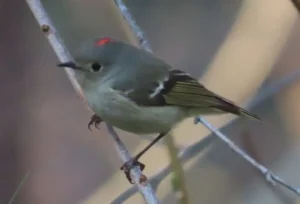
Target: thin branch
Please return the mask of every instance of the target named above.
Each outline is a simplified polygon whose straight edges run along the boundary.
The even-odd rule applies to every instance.
[[[62,40],[55,28],[51,20],[42,4],[40,0],[26,0],[27,4],[41,27],[42,30],[45,34],[57,56],[62,63],[68,61],[73,60],[70,54],[64,45]],[[153,204],[159,203],[151,186],[146,180],[140,183],[140,179],[142,175],[141,171],[137,166],[131,169],[131,174],[134,181],[140,192],[143,196],[146,202],[146,203]],[[115,142],[115,146],[123,162],[127,161],[131,158],[123,143],[118,136],[111,126],[107,123],[107,127],[113,138]],[[70,69],[65,69],[66,73],[74,88],[78,95],[85,101],[86,101],[83,94],[82,90],[79,85],[74,75],[74,72]]]
[[[264,88],[253,101],[249,104],[249,109],[251,109],[271,98],[273,96],[281,91],[286,87],[292,84],[300,78],[300,71],[296,71],[288,75]],[[217,139],[212,132],[206,137],[196,142],[181,150],[178,156],[181,162],[186,162],[194,157],[214,143]],[[162,180],[169,175],[172,169],[170,164],[151,177],[149,181],[154,189],[157,189]],[[137,188],[134,186],[132,186],[118,196],[112,203],[119,203],[123,202],[128,199],[137,192]],[[238,119],[237,117],[226,125],[227,126],[234,122]]]
[[[276,175],[264,166],[259,163],[245,152],[241,149],[232,141],[229,138],[214,127],[204,119],[200,117],[196,117],[195,120],[195,124],[202,123],[204,126],[210,130],[224,142],[229,146],[229,148],[235,152],[263,174],[265,177],[266,181],[270,183],[275,186],[277,182],[300,196],[300,189],[293,187],[288,184],[282,179]]]
[[[174,142],[170,135],[168,135],[166,139],[166,143],[170,156],[172,166],[175,174],[175,178],[178,182],[176,186],[176,194],[180,195],[179,197],[180,203],[188,203],[188,196],[185,179],[184,174],[183,166],[181,164],[177,156],[177,149]],[[152,53],[152,50],[141,28],[139,27],[129,11],[127,7],[122,0],[114,0],[115,3],[123,17],[128,24],[135,35],[139,42],[141,47],[145,50]]]
[[[114,0],[114,1],[123,17],[127,22],[131,29],[134,33],[140,44],[142,48],[150,52],[152,52],[152,50],[141,28],[139,27],[129,11],[127,7],[122,0]]]

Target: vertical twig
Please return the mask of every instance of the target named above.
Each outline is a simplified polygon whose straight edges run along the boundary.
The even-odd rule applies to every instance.
[[[165,139],[168,147],[168,151],[170,156],[171,162],[171,166],[173,171],[172,184],[173,189],[176,195],[176,196],[181,204],[185,204],[189,203],[188,192],[185,179],[184,172],[181,162],[178,156],[178,152],[171,134],[169,135],[167,135]]]
[[[42,4],[40,0],[26,0],[27,4],[41,27],[42,31],[46,34],[46,36],[60,61],[64,62],[68,61],[72,61],[72,57],[64,45],[62,40],[55,28],[51,20]],[[137,166],[131,170],[131,174],[133,179],[137,186],[140,192],[143,196],[146,202],[146,203],[153,204],[159,203],[151,186],[147,181],[140,183],[140,179],[142,174],[139,168]],[[107,124],[108,129],[112,136],[115,142],[115,146],[120,156],[125,163],[127,161],[131,158],[123,143],[118,136],[111,126]],[[78,95],[85,101],[84,96],[82,90],[77,81],[74,75],[74,72],[70,69],[65,69],[69,79]]]

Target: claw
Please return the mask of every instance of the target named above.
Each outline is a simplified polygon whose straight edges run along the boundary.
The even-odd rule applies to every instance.
[[[92,119],[88,124],[88,128],[91,132],[92,131],[91,127],[90,127],[93,123]]]
[[[133,168],[131,167],[137,166],[139,167],[141,171],[143,171],[145,167],[146,166],[142,163],[141,163],[134,158],[131,159],[122,165],[120,169],[124,172],[126,177],[131,184],[135,184],[134,183],[130,175],[130,170]]]
[[[102,120],[99,116],[98,117],[95,113],[91,118],[90,122],[88,124],[88,128],[91,132],[92,131],[91,126],[92,125],[93,125],[98,129],[100,130],[99,125],[102,121]]]

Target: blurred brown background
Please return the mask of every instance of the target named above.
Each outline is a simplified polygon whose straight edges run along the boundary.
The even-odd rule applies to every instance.
[[[26,172],[30,170],[30,175],[14,203],[31,204],[39,204],[108,203],[130,186],[119,169],[121,162],[103,125],[99,131],[90,132],[87,127],[91,114],[76,95],[63,70],[55,66],[58,61],[52,49],[41,32],[25,1],[11,0],[0,0],[0,27],[1,104],[0,133],[0,203],[7,203]],[[296,11],[288,0],[253,0],[201,0],[179,1],[157,0],[145,1],[129,0],[125,2],[144,31],[155,53],[176,67],[188,71],[195,77],[203,77],[201,81],[209,88],[244,106],[259,95],[267,95],[264,91],[265,87],[297,72],[300,62],[298,55],[300,48],[300,25]],[[300,82],[296,82],[282,89],[276,94],[261,101],[251,110],[267,121],[266,125],[240,119],[222,130],[254,157],[295,186],[300,186],[299,129],[300,116],[299,99]],[[191,203],[217,204],[222,203],[296,203],[297,199],[294,194],[283,189],[270,187],[252,167],[237,156],[222,143],[217,140],[213,144],[185,165],[185,170]],[[82,39],[93,36],[106,35],[123,40],[127,39],[120,21],[110,0],[43,0],[44,4],[68,47],[73,51]],[[141,161],[147,164],[145,173],[150,176],[167,165],[168,158],[163,145],[158,145]],[[185,123],[174,136],[179,145],[191,144],[207,135],[208,131],[203,127]],[[124,142],[133,154],[142,148],[148,141],[120,131]],[[169,178],[164,180],[158,189],[159,198],[165,203],[174,203],[176,199],[172,192]],[[221,127],[229,122],[233,116],[209,117],[214,126]],[[139,194],[124,203],[143,203]]]

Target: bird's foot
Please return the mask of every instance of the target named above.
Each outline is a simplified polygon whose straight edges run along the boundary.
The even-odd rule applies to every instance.
[[[120,169],[125,173],[126,177],[131,184],[133,184],[134,183],[132,179],[130,174],[130,170],[135,166],[138,166],[142,172],[144,170],[145,166],[144,164],[139,162],[136,158],[131,158],[131,159],[123,164]],[[147,179],[145,175],[142,175],[140,179],[140,183]]]
[[[91,130],[91,125],[93,125],[98,129],[99,129],[99,125],[102,121],[102,119],[98,116],[95,114],[91,117],[90,123],[89,121],[88,126],[89,130]]]

